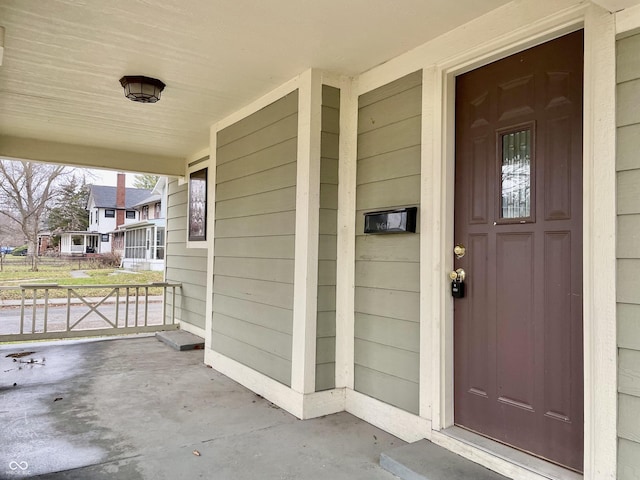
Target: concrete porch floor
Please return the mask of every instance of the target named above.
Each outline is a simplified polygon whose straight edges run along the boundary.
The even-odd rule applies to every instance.
[[[84,342],[66,342],[0,346],[0,478],[83,479],[198,479],[391,479],[396,478],[378,465],[380,452],[405,444],[401,440],[344,412],[313,420],[301,421],[203,364],[203,350],[179,352],[149,336],[125,339]],[[6,355],[22,351],[36,352],[15,361]]]

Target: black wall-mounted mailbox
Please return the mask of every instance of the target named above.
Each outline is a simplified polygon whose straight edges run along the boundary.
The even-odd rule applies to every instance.
[[[364,233],[375,234],[398,233],[403,233],[408,232],[415,233],[416,229],[416,221],[417,207],[409,207],[405,208],[365,213],[364,229]]]

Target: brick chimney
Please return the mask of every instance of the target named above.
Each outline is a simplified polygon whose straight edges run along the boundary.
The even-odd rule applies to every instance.
[[[125,173],[119,172],[117,175],[116,198],[116,228],[124,224],[125,220],[126,191],[126,177]]]

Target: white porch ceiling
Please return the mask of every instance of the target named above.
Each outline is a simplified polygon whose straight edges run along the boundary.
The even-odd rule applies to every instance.
[[[1,0],[0,5],[0,26],[6,27],[3,64],[0,68],[0,138],[16,137],[182,158],[208,146],[209,126],[311,67],[353,75],[367,70],[502,5],[509,0],[187,0]],[[135,104],[125,99],[118,79],[125,74],[156,77],[168,84],[158,104]]]
[[[183,157],[208,146],[209,126],[312,66],[351,75],[365,71],[509,1],[505,0],[268,0],[46,0],[3,0],[0,4],[0,25],[6,28],[3,64],[0,68],[0,135],[19,137],[145,153]],[[156,77],[168,84],[158,105],[137,104],[125,99],[118,79],[124,74]]]
[[[592,0],[592,2],[599,5],[611,12],[615,12],[623,10],[634,6],[640,3],[638,0]]]

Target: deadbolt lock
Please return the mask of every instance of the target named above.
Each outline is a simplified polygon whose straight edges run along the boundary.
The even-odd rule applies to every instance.
[[[449,276],[451,280],[456,280],[462,282],[465,280],[466,272],[461,268],[456,269],[458,270],[452,271],[450,272]]]
[[[465,294],[465,286],[464,282],[465,276],[465,272],[461,267],[456,270],[450,272],[449,276],[452,281],[451,286],[451,293],[454,298],[464,298]]]

